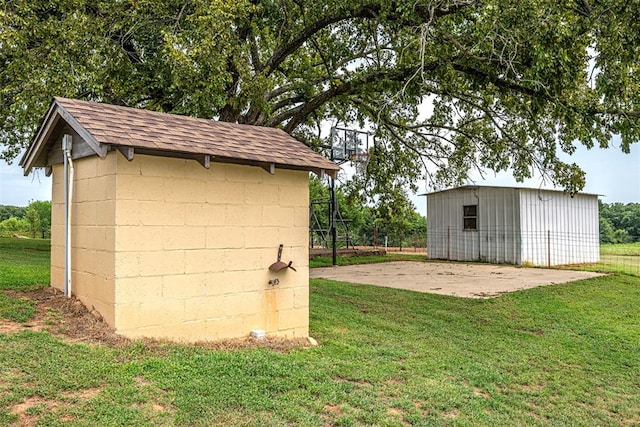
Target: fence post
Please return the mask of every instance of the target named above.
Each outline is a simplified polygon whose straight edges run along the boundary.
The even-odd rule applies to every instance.
[[[547,240],[548,258],[548,267],[551,267],[551,249],[550,234],[550,230],[548,230],[547,233]]]

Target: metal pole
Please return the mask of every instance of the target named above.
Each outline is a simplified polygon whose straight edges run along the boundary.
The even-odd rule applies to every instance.
[[[547,233],[547,240],[548,258],[548,267],[551,267],[551,247],[550,234],[550,230],[548,230]]]
[[[335,184],[335,180],[332,176],[330,179],[330,212],[331,216],[330,221],[330,227],[332,242],[332,265],[337,266],[337,241],[336,218],[336,210]],[[333,145],[331,151],[331,161],[333,162],[335,159]]]

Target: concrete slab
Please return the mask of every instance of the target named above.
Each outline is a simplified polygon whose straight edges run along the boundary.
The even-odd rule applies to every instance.
[[[387,263],[318,268],[310,269],[310,278],[322,278],[361,284],[365,284],[432,293],[474,298],[483,298],[499,296],[505,293],[541,286],[563,283],[600,276],[603,274],[593,272],[536,268],[527,268],[504,265],[425,262],[399,261]]]

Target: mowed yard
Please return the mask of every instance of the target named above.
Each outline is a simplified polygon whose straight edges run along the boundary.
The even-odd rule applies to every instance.
[[[38,307],[14,292],[48,282],[48,242],[0,239],[0,316],[27,325],[16,332],[0,333],[0,425],[34,425],[535,425],[640,425],[640,276],[613,275],[562,285],[541,287],[482,301],[322,280],[311,281],[311,335],[321,343],[319,347],[215,349],[203,346],[137,341],[117,345],[73,342],[45,331],[30,331],[29,318]],[[57,328],[62,320],[51,312],[51,328]]]

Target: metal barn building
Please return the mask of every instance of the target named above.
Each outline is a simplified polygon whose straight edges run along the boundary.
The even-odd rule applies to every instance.
[[[479,261],[525,265],[547,266],[599,262],[599,250],[598,195],[581,193],[571,196],[561,191],[536,189],[486,186],[464,186],[427,194],[427,216],[428,220],[427,251],[429,258],[462,261]]]

